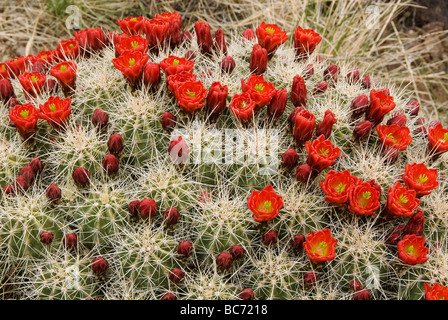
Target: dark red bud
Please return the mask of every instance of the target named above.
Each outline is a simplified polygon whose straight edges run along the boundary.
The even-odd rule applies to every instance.
[[[234,59],[230,56],[225,56],[221,62],[221,67],[222,71],[227,72],[225,73],[231,74],[234,69],[236,65]]]
[[[290,244],[293,250],[297,251],[303,248],[303,243],[305,242],[305,238],[303,235],[299,234],[296,235],[295,234],[291,240],[290,239]]]
[[[365,113],[369,105],[369,99],[367,95],[362,95],[357,97],[351,102],[351,106],[350,106],[352,113],[352,120],[355,120]]]
[[[213,43],[213,39],[211,33],[210,26],[207,22],[201,21],[196,21],[195,24],[195,30],[197,38],[197,43],[200,49],[202,54],[210,54],[211,52],[212,47]]]
[[[358,292],[354,293],[352,300],[370,300],[370,291],[366,289],[365,289]]]
[[[192,39],[192,35],[188,30],[184,30],[182,34],[182,41],[191,41]]]
[[[181,282],[184,278],[185,277],[185,273],[179,268],[175,268],[170,271],[169,276],[170,281],[174,282],[172,283],[177,283]]]
[[[177,253],[185,257],[189,257],[191,254],[193,250],[193,246],[191,242],[189,241],[183,241],[179,243],[177,249]]]
[[[366,89],[370,89],[371,87],[371,80],[369,75],[365,75],[364,77],[363,75],[362,82],[362,87]]]
[[[355,139],[360,140],[362,140],[368,138],[371,132],[373,125],[370,121],[360,121],[355,127],[353,131],[353,135]]]
[[[22,191],[24,192],[28,190],[29,186],[27,179],[23,176],[19,176],[21,175],[17,176],[15,180],[13,185],[16,192],[18,191]]]
[[[356,280],[354,280],[350,282],[350,287],[353,292],[356,292],[361,290],[362,289],[362,285],[360,281]]]
[[[307,90],[306,86],[305,81],[303,78],[298,75],[297,75],[293,78],[293,82],[290,94],[290,98],[293,103],[295,107],[305,106],[307,101]]]
[[[180,215],[179,211],[175,208],[174,207],[170,207],[164,211],[164,215],[163,215],[165,223],[168,227],[177,224],[179,221]]]
[[[347,75],[347,81],[352,84],[358,82],[360,77],[359,71],[357,67],[355,65],[349,72]]]
[[[385,242],[386,244],[395,245],[400,241],[405,225],[401,224],[400,224],[386,237]]]
[[[159,84],[161,79],[160,68],[159,64],[153,62],[149,62],[145,65],[143,73],[143,78],[145,86],[155,89]]]
[[[9,80],[5,79],[0,79],[0,101],[7,102],[9,99],[14,97],[14,90]]]
[[[90,183],[90,174],[88,170],[86,168],[82,167],[79,167],[74,170],[72,177],[76,185],[81,188],[87,187]]]
[[[333,128],[334,125],[337,121],[334,114],[330,110],[326,110],[324,116],[323,120],[316,127],[316,136],[319,137],[320,135],[324,135],[325,139],[329,138],[332,132]]]
[[[281,165],[287,168],[291,169],[297,166],[299,158],[298,154],[297,153],[294,149],[288,149],[282,154],[281,159]]]
[[[262,240],[265,245],[273,245],[277,243],[278,241],[278,235],[276,231],[272,230],[270,230],[262,235]]]
[[[317,281],[317,273],[313,272],[305,272],[304,275],[303,280],[305,285],[308,286],[314,286]]]
[[[51,95],[56,95],[58,91],[59,87],[59,86],[58,82],[53,79],[46,79],[44,86],[44,90],[47,92]]]
[[[92,266],[91,264],[92,272],[96,275],[104,275],[106,274],[109,267],[109,264],[107,260],[102,257],[97,257],[92,260]]]
[[[46,192],[46,196],[49,201],[54,203],[59,201],[61,199],[62,195],[61,190],[58,186],[57,184],[52,184],[47,188]]]
[[[161,117],[161,122],[162,128],[166,131],[171,132],[175,127],[177,119],[176,116],[175,116],[169,112],[164,112]]]
[[[4,191],[2,192],[6,195],[13,194],[14,192],[14,186],[12,185],[5,185],[2,190]]]
[[[124,147],[124,141],[121,135],[119,134],[114,134],[110,136],[107,144],[109,152],[117,156],[120,154]]]
[[[35,174],[41,173],[43,169],[43,165],[39,158],[34,158],[29,164],[33,170]]]
[[[255,44],[253,47],[250,59],[250,65],[249,65],[251,72],[256,73],[254,74],[260,75],[264,73],[267,69],[268,58],[268,54],[267,50],[262,47],[258,44]]]
[[[64,238],[63,239],[63,245],[64,245],[66,249],[76,249],[78,244],[78,239],[76,234],[74,233],[69,233],[71,234],[66,234]]]
[[[322,81],[318,82],[312,92],[313,95],[317,95],[323,93],[327,90],[328,86],[328,85],[327,81]]]
[[[420,107],[419,102],[415,100],[411,100],[406,104],[406,108],[405,109],[408,114],[413,117],[417,116],[419,112]]]
[[[148,198],[144,198],[146,199],[141,200],[139,205],[138,208],[138,212],[141,218],[147,219],[148,218],[154,218],[157,212],[158,207],[156,203],[153,199]]]
[[[394,164],[398,159],[398,150],[394,148],[387,148],[382,151],[382,156],[384,159],[385,163],[389,164],[390,165]]]
[[[227,48],[225,40],[225,36],[224,32],[220,29],[217,29],[215,33],[215,37],[214,46],[216,50],[216,51],[221,52],[225,55],[227,55]]]
[[[268,107],[268,112],[269,118],[273,120],[273,121],[277,121],[283,114],[285,110],[287,102],[287,90],[285,89],[278,89],[270,102],[269,106]]]
[[[166,292],[161,298],[161,300],[177,300],[177,298],[174,294],[170,292]]]
[[[229,252],[233,260],[237,260],[243,258],[245,252],[243,247],[239,245],[233,245],[229,248]]]
[[[11,97],[8,102],[7,105],[9,110],[13,108],[17,105],[18,105],[22,104],[16,99],[17,98]]]
[[[254,39],[255,35],[254,31],[251,29],[249,28],[247,29],[243,32],[242,37],[248,40],[250,40]]]
[[[193,60],[197,57],[196,56],[194,52],[195,51],[189,50],[188,50],[185,55],[184,57],[188,60]]]
[[[307,164],[303,164],[296,169],[295,176],[297,180],[301,182],[306,183],[311,180],[312,176],[312,172],[311,167]]]
[[[104,128],[107,126],[108,122],[108,114],[102,110],[98,108],[99,109],[95,109],[92,119],[92,123],[100,129]]]
[[[406,125],[407,118],[406,117],[401,111],[396,111],[392,117],[387,121],[387,125],[391,125],[395,124],[401,126],[401,127]]]
[[[119,171],[119,162],[117,158],[112,154],[108,154],[104,159],[102,162],[102,165],[108,174],[113,174]]]
[[[254,294],[253,290],[252,290],[248,288],[244,288],[239,294],[239,298],[242,300],[253,300],[254,298]]]
[[[227,252],[223,252],[219,254],[216,259],[216,263],[217,267],[221,270],[226,270],[231,268],[233,263],[233,260],[231,254]]]
[[[136,199],[136,200],[131,201],[128,206],[128,211],[130,215],[130,216],[135,217],[139,214],[139,209],[140,201]]]
[[[35,175],[35,174],[31,166],[29,165],[25,165],[24,168],[23,166],[19,172],[19,175],[24,177],[29,185],[34,181]]]
[[[44,245],[48,245],[52,243],[54,239],[54,236],[52,232],[47,231],[43,231],[40,235],[40,240]]]
[[[424,224],[425,220],[424,213],[421,209],[417,209],[417,211],[409,220],[403,230],[403,236],[406,235],[411,235],[413,234],[417,236],[422,236],[424,229]]]
[[[324,78],[324,80],[328,82],[332,82],[337,83],[338,78],[338,74],[340,69],[337,65],[330,65],[329,67],[325,69],[323,74]]]
[[[314,74],[314,68],[313,64],[307,64],[309,65],[305,66],[303,73],[303,78],[307,79],[311,78]]]

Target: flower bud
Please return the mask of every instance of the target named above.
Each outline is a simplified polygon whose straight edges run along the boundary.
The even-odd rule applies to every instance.
[[[35,176],[35,174],[31,166],[29,165],[24,165],[19,172],[19,176],[23,176],[26,180],[29,186],[34,180]]]
[[[249,288],[244,288],[239,294],[239,298],[242,300],[253,300],[254,298],[254,294],[253,290]]]
[[[194,60],[196,57],[195,53],[193,52],[195,51],[189,50],[188,50],[184,56],[187,60]]]
[[[52,184],[47,188],[46,192],[46,196],[49,201],[53,203],[55,203],[59,201],[61,199],[62,195],[61,190],[58,186],[57,184]]]
[[[23,176],[20,175],[16,177],[16,178],[13,185],[15,191],[22,191],[24,192],[28,190],[29,186],[27,179]]]
[[[13,97],[11,98],[10,98],[7,104],[8,108],[8,109],[12,109],[13,108],[17,105],[18,105],[22,104],[15,98]]]
[[[427,134],[427,130],[425,126],[425,119],[422,117],[418,117],[415,123],[418,127],[413,131],[414,135],[421,134]]]
[[[247,29],[243,32],[242,37],[248,40],[250,40],[254,39],[255,35],[254,31],[251,29],[249,28]]]
[[[206,202],[210,201],[210,196],[208,192],[207,191],[203,191],[200,193],[199,200],[199,201],[203,203],[208,203]]]
[[[359,71],[357,67],[355,66],[351,68],[351,69],[347,75],[347,81],[352,84],[358,82],[360,77]]]
[[[205,107],[209,116],[210,120],[216,120],[221,114],[226,107],[228,91],[228,87],[225,85],[223,85],[219,82],[213,82],[211,86],[207,95]]]
[[[233,263],[233,260],[231,254],[227,252],[223,252],[219,254],[216,259],[216,264],[219,270],[226,270],[231,268]]]
[[[416,213],[411,217],[405,226],[403,230],[403,236],[406,235],[411,235],[413,234],[417,236],[422,236],[424,229],[424,224],[425,220],[424,213],[421,209],[417,209]]]
[[[253,47],[250,59],[250,68],[251,72],[256,74],[259,75],[263,74],[266,71],[267,67],[268,59],[268,55],[267,50],[260,46],[259,44],[255,44]]]
[[[72,175],[72,177],[76,185],[80,188],[84,188],[88,186],[90,182],[90,174],[88,170],[86,168],[82,167],[79,167],[75,169]]]
[[[400,224],[386,237],[385,242],[386,244],[395,245],[400,241],[405,225],[401,224]]]
[[[158,207],[155,201],[154,200],[149,198],[146,198],[142,200],[141,199],[138,209],[139,216],[144,219],[151,218],[151,219],[155,217]]]
[[[293,80],[290,96],[292,102],[295,107],[304,106],[306,105],[307,97],[307,90],[304,79],[298,75],[296,75]]]
[[[33,62],[31,66],[31,72],[40,72],[38,73],[44,74],[46,73],[47,69],[45,65],[45,61],[41,60],[36,60],[38,61]]]
[[[229,252],[233,260],[237,260],[243,258],[245,252],[243,247],[239,245],[233,245],[229,248]]]
[[[270,119],[275,122],[276,121],[282,116],[285,110],[287,102],[287,90],[285,89],[278,89],[275,94],[271,100],[267,110]]]
[[[155,89],[159,85],[161,78],[160,72],[160,68],[159,64],[152,62],[148,62],[145,66],[143,72],[143,77],[144,85],[149,88]]]
[[[225,73],[231,74],[234,69],[236,65],[234,59],[230,56],[225,56],[221,62],[221,67],[222,71],[227,72]]]
[[[177,298],[174,294],[170,292],[166,292],[162,297],[161,300],[177,300]]]
[[[366,289],[365,289],[355,293],[354,294],[352,297],[352,300],[370,300],[370,291]]]
[[[183,241],[179,243],[177,249],[177,253],[185,257],[189,257],[191,254],[193,250],[193,246],[191,242],[189,241]]]
[[[278,235],[276,231],[272,230],[270,230],[262,235],[262,240],[265,245],[275,245],[278,241]]]
[[[307,164],[303,164],[296,169],[295,176],[298,181],[306,183],[310,180],[311,180],[312,174],[311,167]]]
[[[69,233],[68,235],[67,233],[63,239],[63,244],[66,249],[76,249],[78,244],[78,239],[76,234],[74,233]]]
[[[182,33],[182,38],[181,36],[182,41],[191,41],[193,37],[191,33],[187,30],[184,30]]]
[[[369,105],[369,99],[367,95],[363,95],[356,97],[351,103],[350,110],[351,108],[352,116],[352,120],[355,120],[361,117],[366,111]]]
[[[353,131],[353,135],[355,139],[359,140],[363,140],[369,137],[370,134],[372,129],[373,125],[370,121],[360,121],[355,127]]]
[[[170,147],[169,145],[168,151],[174,163],[180,163],[184,162],[188,159],[189,155],[189,150],[188,146],[181,136],[174,138],[170,143]]]
[[[43,89],[43,90],[51,95],[56,95],[59,89],[59,85],[57,81],[53,79],[46,79]]]
[[[131,217],[136,217],[139,213],[139,208],[140,202],[137,198],[136,200],[131,201],[128,206],[128,211]]]
[[[109,152],[114,155],[117,156],[120,154],[124,147],[124,141],[121,135],[119,134],[114,134],[110,136],[107,144]]]
[[[169,280],[173,282],[173,283],[177,283],[181,282],[184,278],[185,277],[185,273],[179,268],[175,268],[171,270],[169,274]]]
[[[107,260],[102,257],[97,257],[92,260],[92,266],[91,264],[92,272],[96,275],[104,275],[106,274],[109,267],[109,264]]]
[[[317,281],[317,273],[313,272],[305,272],[303,278],[304,284],[307,286],[314,286]]]
[[[284,167],[291,169],[297,166],[299,158],[299,157],[296,151],[295,150],[290,148],[283,153],[281,157],[281,165]]]
[[[395,124],[402,127],[406,125],[406,121],[407,119],[405,115],[400,111],[396,111],[393,116],[394,117],[390,118],[387,122],[387,125],[391,125]]]
[[[317,95],[323,93],[327,90],[328,86],[328,85],[327,81],[322,81],[318,82],[312,92],[313,95]]]
[[[175,116],[169,112],[164,112],[161,117],[161,119],[160,121],[163,129],[168,132],[171,132],[175,127],[177,119],[176,116]]]
[[[0,79],[0,101],[7,102],[9,99],[14,97],[14,90],[9,80],[5,79]]]
[[[325,69],[323,74],[324,78],[327,82],[333,83],[337,83],[338,78],[338,74],[340,69],[337,65],[331,65]]]
[[[290,244],[293,250],[297,251],[303,248],[303,243],[305,242],[305,238],[303,235],[299,234],[296,235],[295,234],[291,240],[290,239]]]
[[[365,75],[364,77],[363,75],[362,82],[362,87],[366,89],[370,89],[371,87],[371,82],[370,77],[369,75]]]
[[[14,186],[12,185],[5,185],[2,190],[4,191],[2,192],[6,195],[13,194],[14,192]]]
[[[398,150],[394,148],[385,148],[382,152],[382,154],[381,154],[384,159],[385,163],[389,164],[390,165],[394,164],[398,159]]]
[[[350,285],[351,290],[355,292],[360,291],[362,289],[362,285],[360,281],[356,280],[352,280],[354,281],[351,281],[349,285]]]
[[[102,129],[106,127],[108,123],[108,114],[101,109],[100,108],[96,108],[98,109],[95,109],[92,119],[92,123],[100,129]]]
[[[40,240],[44,245],[48,245],[52,243],[54,239],[54,236],[52,232],[48,231],[43,231],[40,235]]]
[[[201,21],[196,21],[195,26],[195,30],[197,38],[197,43],[199,47],[202,54],[210,54],[212,49],[213,41],[211,33],[210,26],[207,22]]]
[[[41,173],[43,169],[43,165],[39,158],[33,158],[35,159],[31,160],[29,164],[33,170],[35,174]]]
[[[330,110],[326,110],[324,116],[323,121],[319,123],[316,127],[316,136],[319,137],[320,135],[324,135],[326,140],[327,139],[329,138],[332,132],[333,126],[337,121],[334,114]]]
[[[303,78],[307,79],[311,78],[314,74],[314,68],[313,64],[309,64],[305,66],[304,71],[303,69],[304,74]]]
[[[108,154],[103,160],[102,163],[103,168],[105,169],[108,174],[113,174],[119,171],[119,162],[117,158],[112,154]]]
[[[382,92],[389,96],[390,94],[390,90],[387,88],[385,88],[380,90],[377,92]]]
[[[408,114],[413,117],[417,116],[419,112],[420,107],[419,102],[415,100],[411,100],[406,104],[406,108],[405,109]]]
[[[177,224],[179,221],[180,215],[178,210],[174,207],[170,207],[164,211],[164,215],[163,216],[166,226],[169,226],[167,227]]]
[[[227,55],[227,49],[225,40],[225,36],[224,32],[220,29],[217,29],[215,33],[215,36],[214,47],[216,51],[221,52],[225,55]]]

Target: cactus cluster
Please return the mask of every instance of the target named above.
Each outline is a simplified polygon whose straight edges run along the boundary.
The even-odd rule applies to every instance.
[[[194,30],[181,30],[181,16],[176,12],[157,15],[152,19],[136,16],[117,21],[121,29],[105,33],[101,28],[76,31],[73,39],[61,41],[57,49],[0,63],[0,184],[2,188],[0,208],[1,298],[54,299],[423,299],[448,297],[448,219],[446,171],[448,164],[448,131],[440,122],[419,117],[419,105],[406,88],[395,87],[360,72],[349,58],[338,60],[337,65],[319,54],[319,44],[323,36],[310,29],[282,30],[279,26],[262,22],[255,30],[247,29],[241,34],[226,35],[218,29],[213,37],[208,22],[197,21]]]

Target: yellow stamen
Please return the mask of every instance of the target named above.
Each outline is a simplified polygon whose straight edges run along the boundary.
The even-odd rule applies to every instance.
[[[131,58],[130,60],[129,58],[129,66],[131,66],[131,67],[135,65],[135,59]]]
[[[49,105],[49,109],[52,111],[55,111],[56,110],[56,106],[54,103]]]
[[[267,32],[273,34],[275,31],[275,29],[271,27],[267,27],[266,30]]]
[[[21,117],[26,118],[29,116],[29,110],[24,110],[20,112]]]

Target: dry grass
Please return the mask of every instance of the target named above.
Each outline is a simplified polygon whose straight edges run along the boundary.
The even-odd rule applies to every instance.
[[[208,21],[214,30],[221,27],[226,33],[240,32],[248,27],[256,27],[262,20],[275,23],[291,33],[297,25],[315,29],[324,36],[319,49],[322,54],[335,60],[350,58],[358,62],[359,68],[373,75],[373,79],[390,79],[391,83],[410,87],[418,99],[430,117],[439,117],[437,105],[446,105],[448,77],[446,71],[437,71],[445,61],[439,61],[428,63],[423,59],[430,49],[444,38],[447,31],[428,33],[418,36],[402,32],[395,24],[395,18],[402,12],[414,6],[410,0],[379,1],[355,0],[263,0],[253,1],[231,0],[201,0],[197,1],[177,0],[154,1],[146,0],[113,1],[101,0],[86,1],[80,0],[63,0],[17,1],[0,0],[0,59],[5,60],[18,55],[31,54],[54,48],[60,39],[72,37],[72,30],[66,29],[65,22],[69,14],[65,12],[68,5],[76,5],[81,13],[80,28],[101,26],[109,30],[117,30],[116,20],[129,15],[152,17],[155,13],[177,10],[182,16],[184,28],[191,28],[197,19]],[[379,15],[375,21],[375,9]]]

